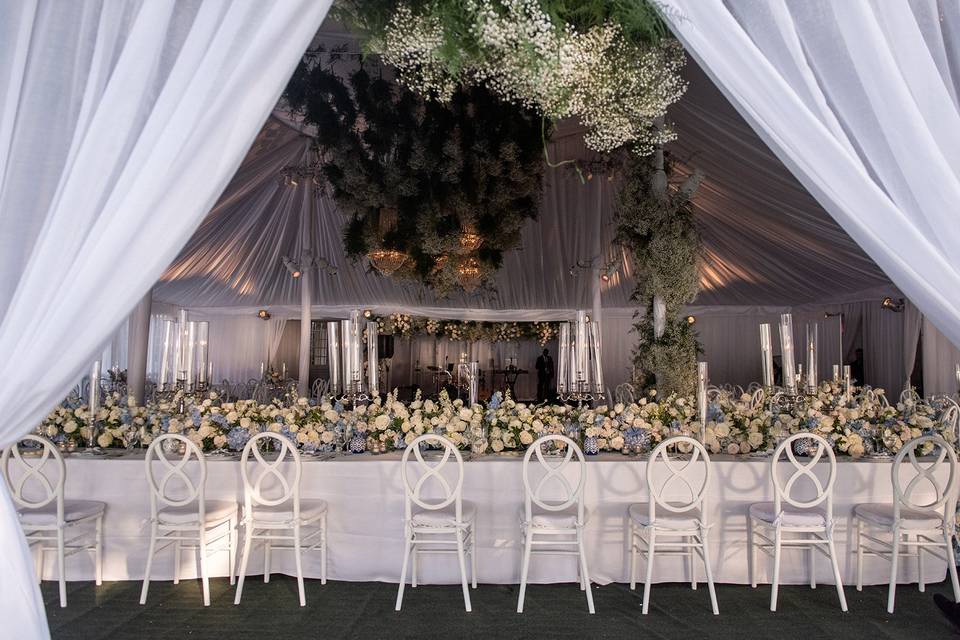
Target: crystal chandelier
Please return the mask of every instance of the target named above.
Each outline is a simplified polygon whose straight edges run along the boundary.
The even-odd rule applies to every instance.
[[[460,285],[465,291],[469,293],[476,289],[482,282],[480,265],[475,258],[468,258],[461,263],[457,268]]]
[[[399,251],[387,249],[376,249],[368,253],[367,256],[373,266],[381,273],[389,276],[401,268],[409,257],[406,253]]]

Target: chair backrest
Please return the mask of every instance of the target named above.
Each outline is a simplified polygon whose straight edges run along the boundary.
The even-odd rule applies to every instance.
[[[794,434],[787,438],[777,447],[772,460],[771,474],[775,490],[774,505],[777,514],[781,513],[784,502],[794,507],[802,509],[811,509],[825,502],[828,521],[832,518],[832,491],[836,476],[836,459],[831,446],[823,437],[813,433],[806,432]],[[797,459],[793,450],[794,443],[801,440],[810,440],[813,444],[813,450],[809,452],[809,459],[803,463]],[[816,497],[808,500],[803,500],[797,497],[797,481],[807,478],[816,490]],[[792,468],[790,476],[783,483],[778,472],[778,464],[784,453]],[[816,473],[818,463],[825,453],[829,464],[827,481],[823,483]]]
[[[313,382],[311,390],[311,397],[316,400],[319,401],[326,392],[329,384],[327,379],[318,378]]]
[[[676,513],[683,513],[697,508],[701,509],[701,522],[706,523],[706,509],[704,505],[711,475],[711,466],[707,450],[699,441],[687,436],[675,436],[661,442],[653,451],[648,462],[646,472],[646,481],[650,492],[649,511],[650,522],[654,522],[657,504],[666,511]],[[670,449],[679,450],[679,444],[687,444],[692,448],[689,457],[670,459]],[[683,500],[670,500],[670,490],[678,484],[685,488],[688,497]],[[660,473],[660,469],[666,469],[666,474]]]
[[[635,389],[631,383],[622,383],[616,387],[615,394],[615,398],[618,403],[629,404],[635,402]]]
[[[522,473],[525,492],[525,515],[528,522],[532,519],[533,504],[546,511],[561,511],[576,505],[578,523],[584,523],[584,513],[583,494],[586,477],[586,461],[582,451],[575,441],[563,434],[551,434],[540,437],[528,447],[523,460]],[[552,464],[543,454],[543,445],[552,442],[562,443],[565,450],[562,457],[555,457],[556,464]],[[545,490],[551,483],[561,485],[563,497],[559,499],[548,498],[543,495]],[[573,461],[576,457],[577,482],[574,487],[564,474],[568,465]],[[530,460],[535,455],[539,464],[539,471],[544,473],[538,477],[536,486],[532,486]]]
[[[708,401],[713,402],[717,401],[723,396],[723,391],[719,388],[714,386],[710,386],[707,390],[707,397]]]
[[[920,396],[913,387],[907,387],[902,391],[900,395],[899,402],[902,403],[910,402],[915,404],[920,401]]]
[[[765,392],[763,388],[758,388],[751,393],[750,408],[753,410],[757,410],[763,407],[765,400]]]
[[[892,482],[894,494],[894,519],[898,521],[901,509],[939,510],[945,506],[943,513],[943,527],[951,526],[955,516],[957,501],[957,457],[952,447],[940,436],[930,435],[916,438],[905,443],[895,457],[891,470]],[[929,442],[939,451],[932,462],[925,466],[917,458],[917,450]],[[914,491],[925,482],[934,490],[936,497],[933,501],[919,502],[914,496]],[[910,463],[908,474],[912,476],[904,486],[902,479],[901,469],[904,458],[908,458]],[[945,463],[949,472],[946,482],[937,479],[937,474]]]
[[[11,491],[11,495],[16,505],[28,509],[34,509],[46,506],[52,502],[56,503],[57,523],[63,523],[63,499],[65,476],[65,465],[62,457],[55,444],[46,438],[31,434],[23,437],[4,451],[0,460],[4,478]],[[24,442],[34,442],[43,447],[37,456],[25,456],[19,446]],[[57,477],[51,480],[51,475],[44,468],[50,460]],[[36,452],[36,447],[27,451]]]
[[[946,439],[955,443],[960,439],[960,406],[956,402],[949,398],[944,398],[944,409],[940,419],[942,431]]]
[[[196,502],[198,511],[199,522],[203,522],[205,514],[205,498],[204,494],[207,472],[205,459],[199,447],[182,434],[167,433],[159,436],[152,441],[145,456],[145,472],[150,491],[151,517],[156,520],[159,509],[166,505],[177,507],[186,506]],[[199,468],[196,479],[191,476],[190,461],[196,457]],[[161,473],[157,474],[156,463],[159,463]]]
[[[404,449],[400,471],[405,494],[405,517],[408,522],[412,517],[412,508],[414,504],[423,509],[433,511],[444,509],[453,503],[455,512],[455,520],[459,523],[462,519],[462,488],[464,476],[463,459],[457,447],[447,438],[437,434],[425,434],[418,437]],[[420,444],[434,445],[439,443],[443,449],[443,453],[435,465],[424,459]],[[439,486],[441,497],[434,499],[425,498],[421,493],[429,480],[434,480],[434,484]],[[456,463],[456,479],[452,485],[442,473],[452,455]],[[413,476],[409,473],[408,464],[412,454],[416,460],[416,468],[419,472],[419,476]]]
[[[253,506],[278,506],[291,501],[294,517],[293,522],[299,522],[300,504],[300,482],[302,474],[302,464],[299,453],[295,445],[289,438],[277,433],[266,431],[255,435],[248,440],[241,455],[241,473],[244,489],[245,517],[250,519]],[[270,442],[276,453],[275,460],[267,460],[260,449]],[[293,464],[293,480],[288,479],[284,466],[288,453]],[[248,466],[248,461],[251,453],[256,461],[252,470]],[[274,491],[273,496],[266,494],[270,491]]]
[[[760,383],[756,381],[751,381],[746,389],[747,393],[754,393],[758,389],[762,389],[763,387]]]

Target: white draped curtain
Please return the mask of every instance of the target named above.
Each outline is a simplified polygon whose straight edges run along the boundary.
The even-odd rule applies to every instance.
[[[955,343],[960,343],[960,253],[960,216],[955,205],[960,201],[960,107],[957,72],[960,67],[960,14],[955,3],[938,3],[927,0],[883,2],[812,0],[785,1],[729,0],[663,0],[664,15],[679,39],[750,125],[819,202],[913,302]]]
[[[0,447],[7,447],[32,428],[84,370],[103,343],[169,263],[216,200],[243,157],[328,8],[329,2],[302,0],[273,3],[248,1],[176,2],[169,0],[95,2],[20,1],[0,3],[0,354],[0,415]],[[27,550],[6,487],[0,487],[0,610],[5,635],[22,639],[47,637],[46,619]]]

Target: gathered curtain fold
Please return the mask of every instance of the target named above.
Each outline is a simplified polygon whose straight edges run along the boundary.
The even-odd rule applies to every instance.
[[[33,428],[79,376],[108,337],[169,264],[222,192],[270,111],[329,7],[330,0],[290,0],[280,3],[222,0],[198,2],[168,0],[88,2],[24,1],[0,3],[0,355],[0,414],[0,447],[7,447]],[[23,639],[48,637],[46,618],[29,555],[8,491],[0,484],[0,588],[0,611],[6,636]]]
[[[835,2],[819,0],[757,2],[752,0],[663,0],[663,13],[672,30],[737,110],[794,175],[899,288],[953,343],[960,343],[960,241],[960,217],[955,204],[960,201],[960,84],[955,74],[960,67],[960,50],[953,46],[960,37],[960,13],[923,0],[904,2]]]

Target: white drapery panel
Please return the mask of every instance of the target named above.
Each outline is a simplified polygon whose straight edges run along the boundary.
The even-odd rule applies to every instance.
[[[928,319],[924,317],[923,322],[922,347],[924,394],[928,396],[936,394],[946,394],[956,397],[960,390],[960,383],[956,378],[956,367],[960,362],[960,348],[953,343]]]
[[[903,353],[902,357],[903,363],[903,379],[902,388],[904,389],[910,386],[911,375],[915,367],[918,348],[921,335],[923,317],[918,308],[910,302],[906,300],[903,311]]]
[[[665,0],[665,16],[678,37],[746,120],[818,201],[898,286],[951,340],[960,341],[960,300],[954,295],[960,288],[960,227],[955,205],[960,199],[960,105],[955,74],[960,65],[960,12],[929,2],[830,2],[822,0],[795,2],[758,2],[747,0]]]
[[[268,321],[266,329],[266,343],[267,349],[266,358],[266,362],[273,363],[276,357],[287,322],[287,318],[283,317],[272,318]]]
[[[94,353],[169,263],[219,195],[248,148],[325,13],[330,2],[257,3],[253,2],[24,2],[0,3],[0,342],[2,387],[0,391],[0,448],[32,428],[92,360]],[[0,613],[7,636],[21,638],[47,637],[46,620],[29,556],[6,488],[0,489],[0,544],[6,551],[0,558]]]

